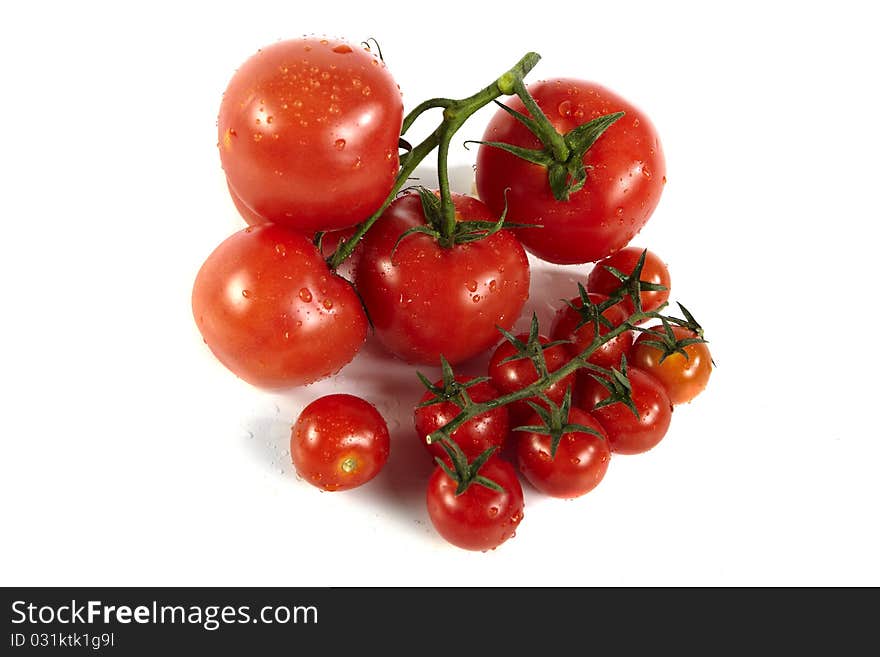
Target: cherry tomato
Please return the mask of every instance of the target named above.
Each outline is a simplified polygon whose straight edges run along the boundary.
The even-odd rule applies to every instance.
[[[611,266],[627,276],[632,273],[644,249],[636,247],[626,247],[595,264],[588,277],[587,286],[588,291],[608,296],[619,286],[621,282],[604,267]],[[647,250],[643,267],[639,280],[645,282],[664,286],[667,289],[654,291],[642,290],[640,296],[643,311],[654,311],[668,301],[670,294],[671,280],[667,266],[654,252]],[[628,315],[635,312],[631,297],[624,297],[621,304]]]
[[[494,351],[488,366],[488,374],[494,386],[503,394],[512,393],[532,384],[539,378],[533,361],[525,356],[506,362],[502,362],[518,353],[516,347],[510,342],[505,340]],[[568,352],[564,345],[555,345],[543,350],[545,361],[549,372],[554,372],[567,363],[570,359]],[[539,397],[535,396],[521,400],[508,405],[513,423],[520,424],[534,412],[527,402],[531,402],[545,405]],[[574,386],[576,376],[574,372],[543,390],[544,394],[552,401],[557,404],[561,403],[568,388]],[[521,342],[525,344],[530,336],[524,333],[514,336]],[[546,336],[537,336],[541,345],[551,342]]]
[[[599,116],[624,111],[625,115],[606,130],[587,151],[583,160],[588,170],[584,187],[571,195],[568,201],[556,201],[551,190],[546,168],[529,162],[501,149],[484,145],[479,148],[476,163],[476,185],[479,197],[497,214],[505,208],[505,189],[509,221],[542,225],[540,229],[519,230],[517,234],[526,249],[538,257],[551,262],[569,264],[596,261],[622,248],[640,231],[658,204],[665,181],[666,170],[664,157],[656,130],[646,115],[620,96],[595,83],[576,79],[553,79],[529,85],[529,91],[555,128],[562,134]],[[530,149],[540,149],[544,146],[523,124],[504,110],[498,110],[488,125],[482,140],[508,143]],[[528,115],[521,101],[517,97],[508,103],[511,108]]]
[[[554,457],[552,453],[552,444],[550,435],[532,432],[521,432],[516,435],[517,459],[520,471],[535,488],[550,496],[569,499],[581,496],[594,489],[605,476],[611,456],[609,445],[602,427],[589,413],[577,408],[570,408],[568,422],[585,426],[597,431],[601,437],[580,430],[563,433]],[[534,414],[525,424],[530,425],[541,425],[540,419]]]
[[[377,339],[391,353],[410,363],[438,364],[442,354],[451,364],[460,363],[492,347],[500,338],[496,325],[509,330],[518,318],[528,297],[530,276],[528,258],[518,240],[508,231],[502,230],[481,240],[443,248],[433,236],[418,233],[399,239],[407,229],[426,224],[418,194],[410,193],[397,198],[364,238],[362,255],[355,274],[355,283],[371,318]],[[457,219],[497,221],[484,204],[468,196],[454,195]]]
[[[563,303],[556,312],[551,329],[551,339],[556,340],[567,340],[572,341],[566,346],[572,357],[580,354],[593,342],[595,335],[595,325],[592,320],[579,327],[580,322],[585,318],[567,303]],[[620,366],[622,356],[626,354],[633,342],[632,331],[626,331],[610,339],[594,351],[588,359],[590,363],[607,368]],[[617,303],[601,313],[615,327],[623,323],[628,316]],[[598,294],[588,293],[589,300],[597,305],[607,301],[607,297]],[[583,300],[578,296],[569,301],[576,308],[583,308]],[[606,335],[611,329],[599,322],[599,335]],[[580,371],[586,373],[585,369]]]
[[[473,418],[452,432],[451,437],[471,461],[492,446],[500,448],[506,440],[509,429],[508,406],[499,406]],[[442,401],[430,405],[417,407],[414,412],[414,423],[417,436],[432,456],[447,459],[447,453],[439,443],[427,444],[426,437],[452,420],[460,411],[460,407],[452,401]],[[500,394],[488,380],[468,387],[467,392],[472,401],[480,403],[497,398]],[[425,403],[434,396],[430,391],[426,391],[419,403]],[[471,381],[476,377],[462,376],[455,379],[462,384]],[[443,385],[442,379],[433,384],[439,388]]]
[[[631,361],[634,366],[652,375],[663,385],[673,405],[689,402],[706,388],[712,369],[712,361],[710,352],[706,343],[692,343],[682,347],[687,357],[678,352],[674,352],[663,358],[664,351],[648,343],[658,338],[648,333],[642,333],[635,341],[631,354]],[[679,326],[670,327],[676,340],[695,338],[696,334],[687,328]],[[650,327],[650,330],[661,334],[665,331],[662,325]]]
[[[291,429],[290,454],[298,475],[312,485],[328,491],[348,490],[361,485],[375,477],[386,463],[390,450],[390,438],[385,420],[373,405],[359,397],[348,394],[332,394],[318,398],[306,406]]]
[[[463,549],[485,551],[494,549],[512,537],[523,518],[524,500],[522,488],[514,469],[509,463],[493,455],[480,470],[480,474],[498,484],[504,490],[499,492],[474,482],[460,495],[455,495],[458,484],[438,465],[429,480],[427,490],[427,507],[429,516],[435,529],[449,542]]]
[[[635,368],[628,368],[627,374],[632,386],[632,399],[639,415],[638,419],[624,403],[615,403],[599,408],[594,408],[597,403],[609,397],[610,393],[604,386],[593,378],[586,380],[580,390],[577,401],[579,407],[592,413],[606,431],[611,452],[623,454],[635,454],[644,452],[656,446],[666,434],[671,421],[672,405],[665,390],[658,380],[646,373]]]
[[[218,126],[220,159],[233,195],[254,215],[307,232],[344,228],[360,222],[377,210],[390,192],[399,170],[398,144],[403,108],[400,91],[384,64],[366,49],[334,39],[306,37],[278,42],[264,48],[245,61],[230,80],[219,109]]]
[[[357,295],[348,281],[332,273],[311,242],[302,234],[280,226],[266,224],[241,230],[223,241],[208,257],[198,272],[193,286],[192,307],[196,323],[208,347],[227,368],[246,381],[261,388],[280,389],[311,383],[335,373],[353,358],[366,338],[367,320]]]

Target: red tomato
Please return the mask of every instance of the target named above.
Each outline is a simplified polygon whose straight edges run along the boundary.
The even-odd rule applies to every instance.
[[[364,238],[362,255],[355,275],[355,283],[371,318],[377,338],[388,351],[410,363],[438,364],[442,354],[451,364],[460,363],[492,347],[500,338],[496,325],[509,330],[517,319],[528,297],[530,274],[527,256],[519,242],[509,231],[502,230],[484,239],[444,249],[432,236],[416,233],[398,241],[403,232],[425,223],[420,197],[413,193],[397,198]],[[458,219],[497,221],[484,204],[468,196],[453,195]]]
[[[218,126],[220,159],[232,192],[254,215],[310,233],[348,227],[365,219],[379,208],[392,188],[398,172],[398,144],[403,108],[400,91],[384,64],[366,49],[334,39],[306,37],[276,43],[262,49],[242,64],[230,81],[219,108]]]
[[[551,436],[532,432],[521,432],[516,436],[517,456],[520,471],[535,488],[550,496],[569,499],[581,496],[594,489],[604,477],[609,464],[611,452],[602,426],[588,413],[578,408],[570,408],[568,422],[585,426],[597,431],[602,437],[581,431],[566,432],[562,436],[554,456],[552,452]],[[540,425],[540,419],[534,414],[525,424]]]
[[[488,366],[488,374],[494,386],[503,394],[512,393],[532,384],[538,379],[538,374],[532,361],[527,356],[506,362],[502,362],[517,353],[516,347],[506,339],[495,349]],[[564,345],[556,345],[543,350],[548,372],[554,372],[567,363],[570,358]],[[519,424],[534,412],[527,402],[531,402],[545,405],[539,397],[535,396],[508,405],[514,425]],[[568,388],[574,387],[575,373],[572,373],[544,390],[544,394],[556,404],[561,403]],[[518,334],[517,339],[524,343],[528,342],[529,334]],[[541,345],[551,342],[546,336],[537,336]]]
[[[632,386],[632,399],[639,414],[638,419],[624,403],[615,403],[599,408],[594,408],[596,404],[610,396],[609,391],[600,383],[591,377],[585,381],[579,393],[577,403],[580,408],[591,412],[605,430],[611,451],[622,454],[633,454],[645,452],[656,446],[666,434],[671,421],[672,405],[668,396],[660,382],[649,374],[635,368],[628,368],[627,374]]]
[[[678,352],[674,352],[663,358],[664,351],[647,343],[658,338],[650,333],[642,333],[635,341],[631,355],[631,361],[634,366],[651,374],[662,384],[674,405],[689,402],[706,388],[712,369],[712,360],[708,346],[704,343],[692,343],[682,347],[687,357]],[[697,337],[694,332],[684,327],[672,326],[672,331],[677,340]],[[665,332],[662,325],[650,327],[650,330],[661,334]]]
[[[494,446],[500,448],[506,440],[509,428],[508,407],[499,406],[471,419],[452,432],[451,437],[458,445],[469,460],[473,460],[487,449]],[[447,453],[440,443],[427,444],[426,437],[452,420],[460,411],[460,407],[452,401],[442,401],[431,405],[417,407],[414,412],[414,423],[417,436],[432,456],[448,460]],[[480,403],[499,397],[498,392],[490,382],[482,382],[467,388],[467,392],[472,401]],[[426,391],[419,403],[425,403],[434,396],[430,391]],[[456,377],[456,381],[466,383],[474,379],[473,376]],[[443,381],[434,382],[435,386],[442,387]]]
[[[298,475],[313,485],[327,491],[347,490],[362,485],[377,475],[386,462],[390,451],[390,438],[386,423],[376,408],[364,399],[348,394],[331,394],[317,399],[306,406],[291,429],[290,454]]]
[[[606,130],[587,151],[583,160],[587,168],[586,184],[565,202],[554,199],[548,180],[547,169],[495,147],[480,146],[476,163],[476,184],[479,196],[494,212],[499,213],[504,209],[507,188],[508,218],[512,222],[542,225],[544,228],[526,229],[516,232],[525,248],[538,257],[551,262],[569,264],[596,261],[622,248],[640,231],[658,204],[665,181],[666,169],[660,142],[654,127],[646,115],[618,95],[594,83],[575,79],[554,79],[530,84],[529,91],[555,128],[563,134],[599,116],[624,111],[625,115]],[[531,149],[540,149],[544,146],[525,126],[504,110],[497,110],[484,133],[483,140],[501,142]],[[517,97],[508,103],[511,108],[528,115],[521,101]]]
[[[349,282],[332,273],[311,242],[302,234],[280,226],[267,224],[244,229],[227,238],[207,258],[196,277],[192,295],[192,308],[196,323],[207,345],[222,363],[239,377],[260,388],[281,389],[311,383],[336,372],[353,358],[366,339],[367,321],[359,300]]]
[[[644,249],[630,246],[619,251],[597,263],[590,272],[587,282],[587,289],[591,292],[609,296],[622,282],[604,267],[611,266],[627,276],[633,272]],[[641,291],[640,296],[643,311],[652,311],[657,309],[669,300],[671,281],[667,265],[653,251],[647,250],[645,260],[639,280],[645,282],[665,286],[665,290]],[[631,298],[627,296],[621,302],[628,316],[635,311]]]
[[[449,542],[463,549],[485,551],[494,549],[513,536],[523,517],[524,503],[523,491],[514,469],[509,463],[493,455],[480,470],[480,474],[502,487],[502,492],[496,491],[477,483],[471,483],[462,494],[456,496],[457,484],[439,465],[428,481],[427,496],[427,507],[429,516],[435,529]]]
[[[551,339],[556,340],[570,340],[571,342],[567,347],[570,354],[575,356],[581,353],[593,342],[595,335],[595,326],[593,320],[579,327],[578,325],[584,317],[567,303],[563,303],[556,312],[551,330]],[[604,368],[620,367],[621,357],[626,354],[633,341],[632,331],[626,331],[610,339],[593,352],[587,361]],[[606,309],[602,314],[614,326],[618,326],[626,320],[627,315],[617,304]],[[596,305],[608,300],[604,295],[588,293],[589,300]],[[583,308],[583,300],[576,296],[569,301],[577,308]],[[610,329],[599,322],[599,335],[606,335]]]
[[[263,217],[258,214],[245,204],[230,185],[227,178],[227,187],[231,198],[236,209],[248,225],[253,226],[267,223],[271,223]]]

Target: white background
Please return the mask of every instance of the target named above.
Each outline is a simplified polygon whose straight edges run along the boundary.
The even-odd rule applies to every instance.
[[[0,31],[0,169],[2,185],[0,368],[5,387],[0,404],[0,584],[9,585],[880,585],[877,297],[878,127],[876,24],[858,3],[538,3],[546,18],[497,3],[297,3],[16,3],[5,8]],[[669,184],[651,221],[633,243],[661,253],[673,275],[673,298],[685,302],[706,328],[717,366],[705,394],[675,412],[668,437],[647,455],[616,457],[599,489],[575,501],[546,500],[527,487],[526,514],[516,537],[492,553],[469,553],[447,545],[431,528],[422,500],[429,466],[411,431],[411,406],[420,393],[412,368],[387,361],[372,343],[340,377],[286,395],[266,394],[239,381],[212,359],[193,324],[189,304],[193,275],[214,246],[242,225],[226,193],[216,148],[215,121],[222,91],[235,68],[260,46],[308,32],[379,40],[408,108],[431,96],[465,97],[494,79],[530,49],[544,57],[528,79],[568,75],[596,80],[632,100],[654,119],[666,150]],[[392,457],[379,479],[349,493],[320,493],[295,477],[286,451],[290,425],[305,402],[336,390],[361,394],[377,404],[393,431]],[[535,264],[530,310],[540,313],[590,267],[554,268]],[[461,139],[478,138],[492,110],[483,111],[461,131]],[[474,154],[458,149],[453,160],[465,173]]]

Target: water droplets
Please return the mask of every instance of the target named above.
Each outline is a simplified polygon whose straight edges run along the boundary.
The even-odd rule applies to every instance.
[[[352,166],[352,168],[356,170],[361,168],[363,164],[361,158],[357,157],[354,162]]]
[[[500,510],[497,506],[493,506],[488,509],[488,515],[493,518],[497,516]]]
[[[479,294],[474,294],[472,297],[472,302],[475,303],[475,304],[480,302],[482,298]]]
[[[478,285],[476,281],[477,280],[469,280],[465,285],[467,289],[471,292],[476,292]]]
[[[364,86],[361,91],[362,95],[367,96],[371,95],[371,88],[368,86]]]
[[[339,114],[341,110],[339,105],[335,103],[331,103],[328,108],[328,112],[331,114]]]
[[[331,310],[333,307],[333,302],[330,298],[325,298],[322,303],[323,307],[328,310]]]
[[[253,292],[247,289],[242,289],[241,294],[245,299],[249,299],[253,297]]]
[[[332,52],[339,54],[348,54],[352,52],[351,47],[345,44],[341,44],[332,48]]]
[[[567,117],[571,116],[573,104],[570,100],[565,100],[558,104],[557,110],[560,117]]]
[[[334,141],[334,146],[337,150],[341,150],[340,151],[344,149],[346,145],[346,141],[343,139],[338,139]]]
[[[285,245],[281,243],[277,243],[274,248],[275,251],[278,255],[282,257],[286,256],[287,253]]]
[[[308,303],[312,301],[312,294],[309,289],[305,287],[299,290],[298,296],[303,302]]]

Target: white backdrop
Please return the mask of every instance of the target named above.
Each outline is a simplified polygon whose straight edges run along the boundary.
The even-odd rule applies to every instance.
[[[879,211],[875,25],[857,2],[813,3],[551,3],[545,20],[497,3],[300,3],[282,2],[170,3],[20,3],[6,9],[0,32],[2,218],[2,440],[0,460],[0,583],[7,585],[880,585],[878,521],[880,433],[877,429],[875,239]],[[241,223],[226,193],[216,148],[216,116],[222,91],[235,68],[258,47],[306,32],[379,40],[408,108],[431,96],[463,97],[486,85],[530,49],[544,56],[528,80],[565,75],[593,79],[631,99],[655,120],[666,152],[669,182],[655,215],[633,243],[659,252],[673,272],[673,298],[684,301],[706,328],[717,366],[705,394],[675,411],[669,436],[647,455],[614,458],[603,484],[581,500],[547,500],[526,487],[526,514],[516,537],[492,553],[469,553],[449,546],[432,531],[422,500],[429,467],[411,431],[411,406],[420,393],[411,367],[388,362],[372,344],[339,377],[286,395],[266,394],[234,378],[208,354],[191,318],[191,283],[204,257]],[[286,451],[290,424],[308,400],[336,390],[360,394],[377,404],[393,431],[392,457],[379,479],[349,493],[320,493],[295,477]],[[581,278],[590,267],[554,268],[536,262],[529,310],[546,314],[560,277]],[[483,110],[459,135],[477,139],[492,110]],[[465,173],[474,155],[458,148],[452,160]]]

